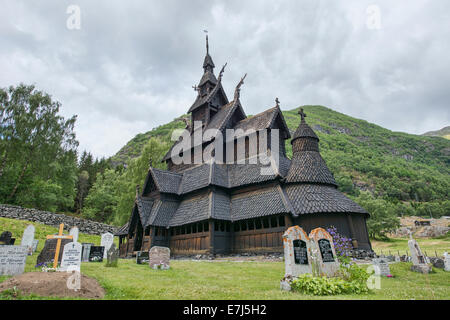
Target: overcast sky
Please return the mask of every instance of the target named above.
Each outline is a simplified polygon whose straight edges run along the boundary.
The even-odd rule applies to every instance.
[[[234,87],[244,73],[249,73],[241,92],[241,100],[247,114],[255,114],[273,106],[275,97],[279,97],[282,109],[287,110],[306,104],[320,104],[346,114],[372,122],[392,130],[418,134],[450,125],[450,1],[367,1],[363,0],[297,1],[191,1],[86,1],[70,0],[38,1],[0,0],[0,87],[33,83],[62,103],[62,112],[64,116],[78,115],[76,130],[81,150],[89,150],[96,156],[111,156],[135,135],[167,122],[186,112],[195,99],[196,93],[191,87],[200,80],[205,49],[205,29],[209,30],[210,52],[216,66],[216,76],[223,63],[228,62],[223,81],[228,97],[232,99]],[[67,12],[70,5],[76,5],[80,10],[80,24],[77,30],[76,10]]]

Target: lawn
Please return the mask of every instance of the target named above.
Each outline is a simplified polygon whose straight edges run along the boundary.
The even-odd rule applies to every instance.
[[[450,299],[450,272],[434,268],[436,272],[428,275],[419,274],[409,271],[411,263],[397,263],[389,265],[394,278],[381,278],[381,290],[374,290],[370,294],[362,295],[343,295],[323,297],[319,297],[281,291],[279,287],[279,282],[284,273],[284,262],[248,262],[171,260],[171,270],[152,270],[146,265],[137,265],[133,259],[120,259],[118,268],[107,268],[104,263],[82,263],[81,269],[84,274],[96,278],[107,291],[105,299],[264,299]],[[20,236],[29,222],[24,221],[0,218],[0,230],[10,230],[20,244]],[[377,252],[388,250],[404,252],[407,248],[407,239],[399,239],[386,242],[374,241],[373,246]],[[419,244],[431,255],[436,246],[439,254],[442,250],[448,250],[450,242],[448,238],[419,240]],[[56,228],[34,223],[36,227],[36,236],[40,241],[38,250],[42,249],[44,241],[46,235],[57,232]],[[79,241],[100,244],[100,236],[80,234]],[[25,272],[36,271],[34,267],[38,252],[28,257]],[[20,298],[31,299],[49,299],[46,297],[29,296]],[[2,275],[0,282],[8,278]],[[0,295],[1,300],[9,297]]]

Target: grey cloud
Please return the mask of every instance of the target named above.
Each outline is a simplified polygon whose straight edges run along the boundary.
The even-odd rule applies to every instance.
[[[191,87],[200,80],[205,49],[203,29],[209,29],[210,51],[217,68],[228,62],[223,82],[230,98],[236,84],[244,73],[249,73],[240,96],[247,114],[254,114],[274,105],[274,98],[279,97],[285,110],[304,104],[322,104],[341,112],[373,122],[393,130],[420,133],[441,128],[450,122],[448,103],[450,96],[448,86],[450,75],[449,42],[450,20],[446,17],[450,4],[446,1],[344,1],[162,1],[41,1],[37,2],[5,0],[0,16],[0,87],[8,86],[19,82],[34,83],[62,102],[64,115],[78,114],[77,133],[82,146],[98,156],[110,156],[136,134],[169,121],[188,110],[196,95]],[[66,8],[71,3],[81,7],[81,30],[67,30],[66,25]],[[373,3],[381,7],[381,30],[369,30],[366,26],[366,8]]]

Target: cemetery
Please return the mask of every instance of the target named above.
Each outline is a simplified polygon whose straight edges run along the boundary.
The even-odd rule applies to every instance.
[[[118,238],[107,235],[89,235],[78,232],[70,226],[64,226],[62,232],[57,228],[30,222],[1,218],[2,230],[8,228],[17,245],[0,245],[0,299],[160,299],[281,299],[285,300],[334,299],[448,299],[450,295],[450,269],[450,256],[439,250],[438,257],[421,256],[421,239],[416,239],[412,248],[418,247],[420,251],[418,256],[416,250],[410,253],[406,238],[401,253],[407,257],[403,263],[397,253],[385,251],[381,255],[381,250],[375,246],[376,257],[356,260],[346,278],[342,270],[340,242],[331,236],[327,230],[320,228],[314,229],[308,235],[299,225],[288,228],[283,236],[284,252],[280,255],[245,255],[190,256],[178,257],[173,255],[168,247],[156,246],[134,258],[125,259],[119,258]],[[372,276],[374,289],[368,289],[358,293],[325,294],[302,291],[302,287],[314,279],[337,286],[350,282],[348,276],[353,268],[360,268]],[[29,224],[35,228],[33,240],[39,240],[37,250],[30,255],[28,243],[32,243]],[[44,265],[37,266],[38,258],[47,249],[54,256]],[[58,251],[60,264],[54,269],[55,255]],[[450,240],[442,240],[442,246],[449,248]],[[47,241],[56,242],[53,247],[46,245]],[[102,244],[109,246],[105,256]],[[419,272],[424,267],[430,269],[428,273]],[[434,260],[441,262],[436,268]],[[74,237],[79,242],[72,242]],[[94,248],[93,255],[89,252]]]

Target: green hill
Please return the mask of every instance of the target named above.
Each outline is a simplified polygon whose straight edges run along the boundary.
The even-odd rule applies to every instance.
[[[307,121],[319,136],[321,153],[340,186],[341,190],[351,196],[356,196],[362,191],[368,191],[376,197],[396,202],[435,202],[448,201],[448,190],[450,190],[450,141],[437,137],[433,137],[394,132],[363,120],[356,119],[322,106],[304,106],[307,117]],[[138,135],[131,140],[115,155],[110,159],[116,164],[128,162],[130,158],[134,158],[139,156],[145,143],[153,136],[169,143],[172,130],[186,126],[181,120],[182,116],[167,124],[158,127],[148,132]],[[299,124],[300,118],[297,108],[283,113],[290,130],[294,131]],[[291,145],[288,141],[286,147],[289,158],[292,153]]]
[[[450,140],[450,126],[447,126],[439,130],[434,131],[430,131],[423,134],[425,136],[433,136],[442,137]]]

